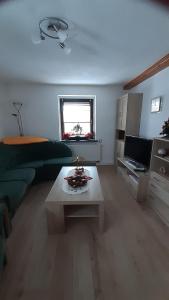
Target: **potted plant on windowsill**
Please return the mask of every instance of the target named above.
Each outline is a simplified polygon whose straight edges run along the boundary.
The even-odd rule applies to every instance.
[[[62,138],[62,140],[69,140],[71,135],[70,133],[63,133]]]
[[[77,141],[80,141],[81,140],[81,136],[79,135],[77,135],[73,138]]]
[[[94,138],[94,133],[88,132],[89,133],[85,134],[85,139],[88,140],[93,140]]]

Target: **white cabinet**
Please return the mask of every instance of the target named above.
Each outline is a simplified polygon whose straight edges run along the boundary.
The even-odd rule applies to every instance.
[[[126,94],[125,96],[123,96],[119,99],[118,103],[117,116],[118,116],[117,119],[117,129],[121,130],[125,130],[126,126],[127,111],[128,97]]]
[[[116,156],[119,157],[123,157],[124,153],[124,140],[117,140],[116,147]]]
[[[123,178],[123,182],[125,182],[130,193],[136,201],[140,202],[144,202],[146,199],[148,183],[148,172],[143,172],[135,171],[133,167],[127,164],[126,160],[124,159],[118,158],[117,161],[117,173]]]
[[[143,97],[142,93],[136,93],[132,94],[130,93],[124,95],[117,100],[117,116],[116,135],[115,156],[115,162],[117,162],[117,157],[123,158],[124,154],[125,142],[125,136],[128,135],[133,135],[137,136],[139,135],[142,104],[142,97]]]

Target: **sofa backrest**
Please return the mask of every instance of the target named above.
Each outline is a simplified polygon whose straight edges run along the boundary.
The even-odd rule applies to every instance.
[[[44,160],[50,159],[53,158],[70,157],[72,156],[72,152],[70,148],[65,144],[61,142],[55,141],[45,141],[47,142],[34,143],[30,144],[20,145],[22,149],[22,155],[25,161]]]
[[[20,155],[20,153],[19,149],[15,148],[15,145],[14,147],[10,145],[5,145],[7,144],[0,143],[0,171],[14,167],[18,164],[19,159]]]
[[[46,141],[46,142],[18,145],[9,145],[0,143],[0,170],[12,168],[20,164],[36,160],[45,160],[53,158],[70,157],[72,156],[72,152],[70,148],[65,144],[61,142],[57,141]]]

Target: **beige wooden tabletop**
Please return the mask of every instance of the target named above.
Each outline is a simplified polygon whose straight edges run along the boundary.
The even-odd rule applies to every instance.
[[[89,176],[91,176],[93,180],[89,180],[87,184],[88,184],[89,189],[85,192],[81,194],[73,195],[65,193],[62,189],[63,181],[64,179],[68,174],[74,167],[62,167],[61,171],[56,179],[54,184],[45,201],[47,203],[52,202],[56,202],[64,205],[65,204],[70,204],[68,205],[75,204],[97,204],[103,201],[105,201],[104,200],[100,183],[100,180],[98,175],[97,168],[94,166],[85,166],[85,169],[89,171]]]

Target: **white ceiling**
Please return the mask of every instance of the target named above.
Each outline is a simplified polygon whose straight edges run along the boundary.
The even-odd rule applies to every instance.
[[[4,80],[23,80],[46,83],[59,84],[110,84],[123,83],[131,79],[157,60],[169,52],[169,14],[168,12],[146,0],[21,0],[14,0],[0,6],[0,78]],[[66,55],[56,44],[54,40],[47,40],[38,45],[32,44],[32,37],[37,31],[39,19],[46,16],[52,16],[64,18],[70,22],[72,30],[69,41],[72,51],[70,55]]]

